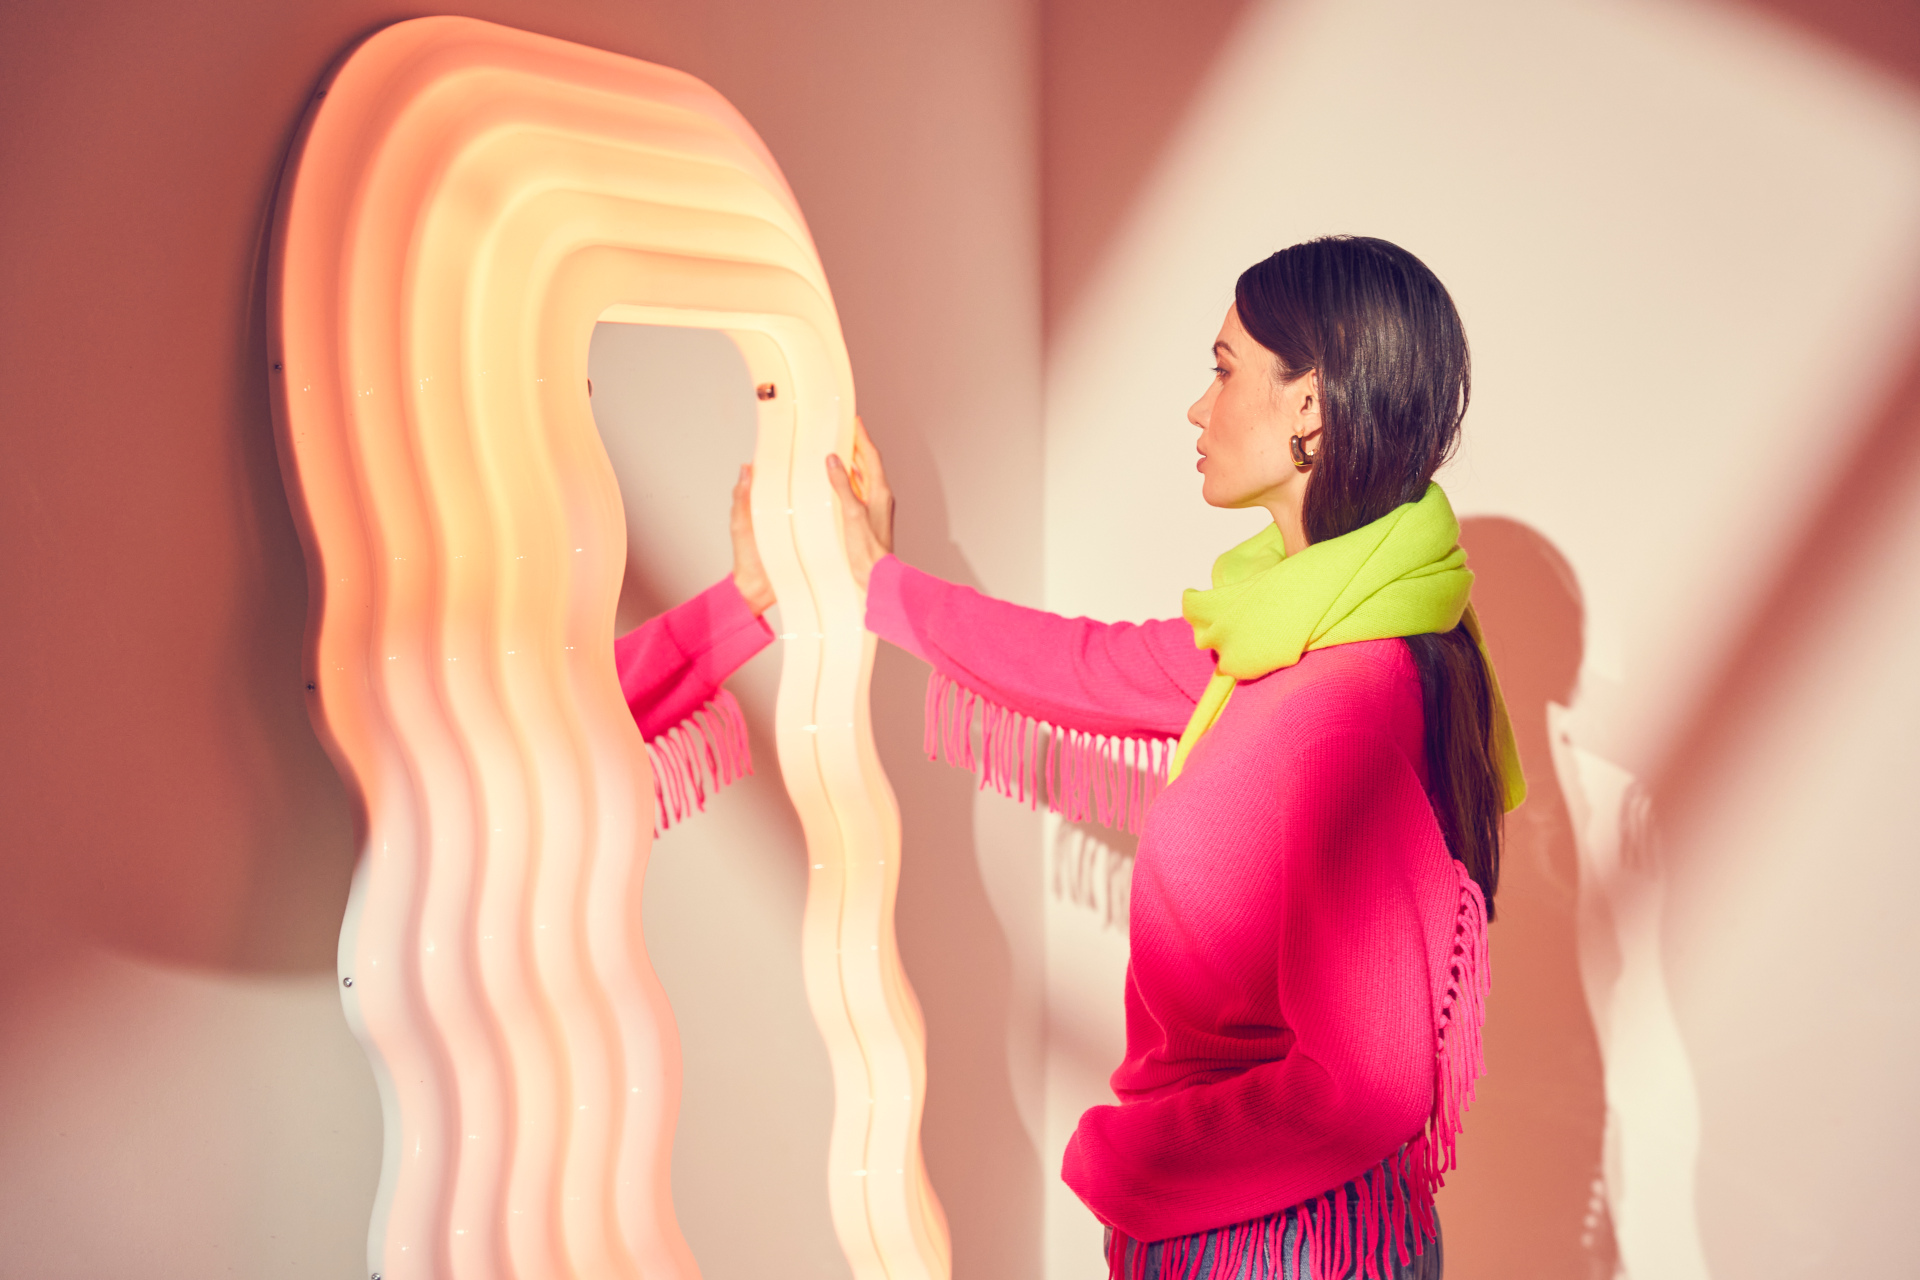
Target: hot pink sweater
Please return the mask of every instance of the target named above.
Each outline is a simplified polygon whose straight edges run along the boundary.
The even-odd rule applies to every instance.
[[[1063,1177],[1103,1222],[1136,1241],[1163,1240],[1267,1217],[1360,1179],[1361,1241],[1345,1238],[1345,1206],[1324,1200],[1309,1230],[1335,1250],[1363,1244],[1370,1230],[1431,1224],[1431,1198],[1476,1072],[1485,913],[1477,890],[1447,850],[1426,794],[1421,685],[1405,645],[1392,639],[1312,650],[1297,664],[1238,686],[1220,719],[1145,814],[1131,888],[1126,1055],[1110,1081],[1120,1104],[1095,1106],[1082,1119],[1065,1153]],[[873,570],[866,621],[991,704],[1059,729],[1123,739],[1164,740],[1179,735],[1215,665],[1184,620],[1104,625],[998,602],[916,571],[889,556]]]
[[[752,772],[744,719],[732,695],[720,687],[723,681],[774,638],[765,620],[754,614],[729,577],[679,606],[641,625],[615,641],[616,664],[623,693],[647,747],[654,770],[656,797],[656,832],[703,808],[710,791]]]

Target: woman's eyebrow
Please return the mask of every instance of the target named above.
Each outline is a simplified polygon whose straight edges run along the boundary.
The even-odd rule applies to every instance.
[[[1235,355],[1230,345],[1224,341],[1216,341],[1211,348],[1216,356],[1223,352],[1229,355]]]

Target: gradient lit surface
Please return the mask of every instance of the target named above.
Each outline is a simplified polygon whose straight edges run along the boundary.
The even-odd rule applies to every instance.
[[[1489,1280],[1585,1280],[1593,1092],[1614,1068],[1654,1064],[1663,1003],[1685,1046],[1700,1135],[1692,1228],[1717,1278],[1803,1280],[1903,1269],[1920,1113],[1908,1096],[1920,1006],[1911,960],[1916,690],[1910,640],[1920,408],[1911,184],[1920,33],[1905,0],[1654,0],[1143,3],[717,0],[451,0],[439,7],[692,71],[737,105],[779,157],[830,274],[867,421],[889,454],[907,560],[1004,598],[1115,617],[1165,614],[1236,529],[1202,524],[1182,425],[1233,270],[1295,236],[1345,227],[1394,234],[1434,262],[1463,303],[1481,366],[1468,454],[1448,481],[1464,515],[1511,523],[1471,548],[1514,605],[1553,620],[1536,638],[1540,807],[1515,865],[1496,973],[1512,975],[1541,942],[1540,983],[1496,985],[1497,1063],[1445,1205],[1452,1270]],[[1,804],[0,1271],[57,1280],[356,1275],[379,1161],[379,1102],[340,1012],[332,955],[355,848],[346,798],[306,719],[301,656],[306,578],[274,453],[264,370],[264,219],[309,91],[344,48],[412,12],[384,0],[17,1],[0,8],[0,274],[0,592],[13,612],[0,632]],[[912,854],[900,879],[900,946],[928,1025],[927,1159],[952,1224],[958,1275],[1098,1276],[1097,1229],[1057,1179],[1056,1142],[1118,1061],[1127,846],[1089,829],[1044,844],[1035,818],[920,757],[923,666],[884,648],[874,662],[874,726]],[[1659,909],[1609,920],[1567,906],[1585,838],[1603,867],[1623,772],[1692,816],[1664,838]],[[1574,746],[1582,819],[1554,766],[1547,702],[1576,655]],[[739,929],[799,931],[806,865],[793,865],[777,900],[735,899]],[[1626,996],[1587,1008],[1586,973],[1619,987],[1598,939],[1639,943]],[[1547,1151],[1525,1122],[1539,1108],[1588,1125],[1579,1144]],[[819,1052],[806,1022],[762,1027],[770,1057]],[[1530,1054],[1525,1029],[1582,1027],[1585,1039]],[[1543,541],[1572,568],[1577,593],[1538,575]],[[1585,1063],[1557,1104],[1559,1062]],[[1731,557],[1719,529],[1762,540]]]
[[[368,1255],[384,1276],[696,1274],[671,1208],[667,1170],[680,1067],[672,1017],[647,958],[638,912],[652,778],[613,673],[611,643],[625,549],[619,492],[586,403],[588,338],[601,318],[724,329],[772,395],[760,399],[754,519],[788,628],[777,728],[780,761],[813,858],[803,943],[808,992],[834,1068],[836,1105],[825,1174],[837,1232],[856,1275],[944,1275],[948,1241],[918,1150],[925,1039],[891,936],[899,823],[866,726],[865,687],[871,653],[820,463],[850,438],[853,384],[824,275],[792,196],[758,139],[723,98],[683,73],[468,19],[403,22],[368,39],[322,85],[283,184],[275,227],[269,349],[283,459],[310,562],[309,680],[315,720],[355,798],[364,852],[340,945],[344,1002],[381,1082],[388,1147]]]

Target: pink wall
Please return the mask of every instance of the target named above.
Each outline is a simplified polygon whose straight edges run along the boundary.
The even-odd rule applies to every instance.
[[[378,1116],[371,1080],[333,997],[333,951],[354,853],[342,791],[306,724],[298,673],[306,582],[273,451],[262,370],[261,236],[281,158],[313,83],[359,35],[422,11],[372,3],[63,3],[0,10],[0,271],[0,599],[0,692],[8,734],[0,769],[0,963],[0,1272],[74,1278],[356,1274],[378,1161]],[[673,65],[709,80],[758,127],[799,195],[833,282],[866,414],[917,501],[901,515],[900,543],[926,565],[1004,593],[1038,590],[1039,332],[1034,134],[1034,14],[1028,5],[504,2],[452,10]],[[1031,1275],[1040,1171],[1019,1114],[1009,1023],[1038,1026],[1014,979],[1022,909],[1036,918],[1039,872],[1013,842],[976,832],[968,780],[918,766],[919,672],[896,654],[882,660],[874,696],[914,858],[900,891],[904,951],[932,1033],[926,1147],[965,1269]],[[806,1274],[831,1274],[845,1262],[808,1255]]]

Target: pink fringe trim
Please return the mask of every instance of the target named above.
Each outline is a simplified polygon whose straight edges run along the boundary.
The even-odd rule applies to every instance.
[[[1043,799],[1048,809],[1073,821],[1090,821],[1138,835],[1150,805],[1165,786],[1175,741],[1089,734],[1039,721],[992,702],[935,670],[928,681],[924,744],[928,756],[979,773],[980,786],[1038,808]],[[976,708],[980,712],[981,750],[975,754],[973,731]]]
[[[1483,893],[1462,862],[1453,863],[1460,887],[1454,942],[1437,1029],[1437,1070],[1434,1111],[1423,1136],[1430,1163],[1428,1182],[1435,1192],[1444,1184],[1444,1174],[1457,1167],[1456,1141],[1475,1095],[1475,1083],[1484,1070],[1482,1031],[1490,983],[1487,943],[1487,913]]]
[[[1454,863],[1461,888],[1453,946],[1436,1029],[1435,1103],[1423,1132],[1359,1179],[1284,1213],[1163,1242],[1156,1274],[1147,1274],[1148,1245],[1115,1230],[1108,1241],[1107,1258],[1111,1280],[1236,1280],[1251,1260],[1256,1275],[1279,1274],[1278,1262],[1291,1264],[1286,1273],[1319,1280],[1353,1276],[1360,1280],[1387,1280],[1387,1267],[1408,1265],[1438,1236],[1433,1198],[1456,1163],[1457,1138],[1483,1068],[1481,1030],[1489,984],[1484,897],[1461,863]],[[1200,1270],[1210,1236],[1215,1250],[1205,1273]],[[1286,1232],[1294,1222],[1299,1227],[1290,1243]]]
[[[1313,1280],[1353,1277],[1357,1280],[1388,1280],[1391,1267],[1409,1265],[1437,1235],[1431,1195],[1421,1182],[1422,1161],[1416,1140],[1362,1177],[1300,1206],[1296,1210],[1162,1242],[1157,1271],[1148,1273],[1149,1245],[1114,1231],[1108,1243],[1107,1258],[1111,1280],[1236,1280],[1250,1264],[1253,1275],[1295,1275]],[[1214,1251],[1210,1262],[1205,1255],[1210,1238]]]
[[[711,793],[753,772],[747,731],[742,711],[732,693],[723,689],[709,702],[678,725],[645,744],[652,765],[656,797],[655,836],[704,808]]]

